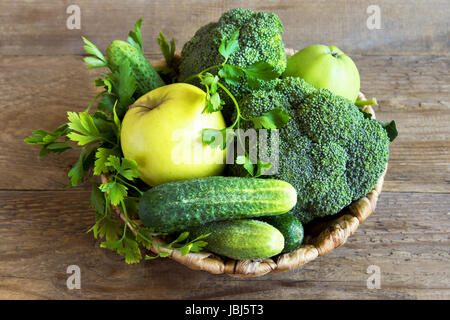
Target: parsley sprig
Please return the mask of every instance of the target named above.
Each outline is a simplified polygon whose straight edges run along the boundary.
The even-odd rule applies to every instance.
[[[173,37],[172,38],[169,45],[162,31],[160,31],[158,39],[157,37],[157,42],[165,59],[165,65],[157,67],[156,70],[163,76],[172,82],[176,82],[177,76],[178,76],[176,59],[175,58],[175,49],[176,51],[175,41]]]
[[[190,252],[198,252],[207,244],[202,239],[208,235],[189,240],[187,231],[166,245],[154,240],[155,232],[141,225],[137,213],[138,201],[141,195],[149,187],[140,182],[138,167],[135,161],[124,157],[120,145],[121,122],[128,108],[135,100],[136,82],[129,64],[125,62],[121,65],[118,72],[112,72],[107,59],[93,43],[83,37],[85,51],[90,55],[84,58],[87,68],[109,68],[109,72],[103,73],[95,80],[94,85],[103,88],[91,101],[84,112],[67,112],[67,122],[52,131],[38,130],[24,140],[27,144],[40,146],[39,157],[54,153],[59,154],[67,150],[78,150],[79,158],[68,173],[70,180],[69,186],[75,187],[89,179],[92,184],[90,204],[95,211],[95,223],[89,230],[96,239],[101,239],[101,247],[110,249],[125,257],[126,263],[135,263],[145,259],[169,256],[171,250],[178,250],[184,255]],[[141,29],[142,19],[139,19],[128,35],[127,41],[141,51],[143,50]],[[142,250],[153,247],[157,248],[159,252],[156,256],[143,255]],[[166,58],[173,57],[175,48],[173,39]],[[94,178],[101,175],[108,178],[100,184]],[[116,215],[115,207],[120,210],[122,217]],[[96,103],[96,111],[92,110]],[[161,32],[160,36],[165,40]]]

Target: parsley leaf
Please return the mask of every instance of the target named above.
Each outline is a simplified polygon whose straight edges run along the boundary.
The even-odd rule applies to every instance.
[[[68,173],[70,180],[72,186],[76,186],[81,182],[83,181],[84,177],[86,171],[88,171],[92,164],[91,162],[92,162],[94,156],[94,152],[95,148],[91,148],[90,150],[85,150],[81,152],[78,160]]]
[[[136,241],[149,251],[151,249],[152,241],[152,230],[149,228],[144,227],[140,226],[136,233]]]
[[[137,163],[133,160],[125,158],[122,158],[122,162],[121,163],[120,158],[114,155],[110,155],[108,158],[108,162],[105,163],[106,166],[109,166],[114,168],[116,172],[125,178],[129,180],[133,180],[134,178],[138,178],[140,175]]]
[[[94,81],[94,85],[98,87],[103,86],[108,93],[116,92],[116,90],[114,90],[114,87],[116,87],[116,81],[113,73],[102,73],[100,78],[95,79]]]
[[[260,116],[249,119],[253,122],[255,129],[259,129],[263,128],[268,129],[277,129],[282,127],[289,122],[290,117],[288,113],[282,108],[275,108],[265,113]]]
[[[137,87],[137,83],[129,63],[124,61],[119,67],[119,71],[115,73],[117,81],[117,93],[119,97],[120,104],[124,106],[130,106],[134,101],[132,97]]]
[[[106,241],[113,241],[118,240],[120,235],[122,234],[122,230],[117,223],[117,221],[111,218],[107,217],[105,217],[102,222],[102,224],[98,231],[98,235],[102,238],[106,238]]]
[[[89,69],[94,68],[102,67],[106,67],[107,65],[107,61],[106,59],[99,49],[92,43],[84,37],[82,37],[83,40],[86,45],[84,47],[85,51],[89,54],[93,55],[95,57],[85,57],[84,60],[86,64]]]
[[[123,201],[124,197],[127,196],[127,192],[128,188],[124,185],[115,181],[110,181],[108,182],[99,186],[99,187],[102,192],[104,192],[108,193],[108,198],[110,199],[111,203],[111,204],[116,206],[122,201]]]
[[[29,144],[34,145],[46,145],[53,142],[59,138],[63,136],[68,132],[68,128],[67,124],[65,124],[52,131],[53,132],[48,132],[44,130],[37,130],[33,132],[33,136],[28,137],[24,141]]]
[[[108,159],[110,155],[119,156],[120,151],[116,148],[108,149],[110,148],[98,148],[96,153],[96,157],[94,169],[94,175],[100,175],[106,173],[110,171],[110,169],[106,163],[110,162],[109,161]]]
[[[172,83],[177,82],[178,72],[178,65],[175,58],[175,50],[176,50],[174,37],[171,38],[170,45],[167,41],[161,30],[159,33],[159,38],[157,38],[157,42],[165,59],[166,65],[158,66],[155,68],[160,75],[162,75],[163,79],[167,83],[171,82]]]
[[[72,141],[77,141],[79,145],[84,145],[88,143],[100,139],[100,133],[97,128],[92,118],[89,114],[85,112],[81,112],[78,114],[75,112],[68,112],[68,116],[69,124],[68,122],[69,129],[74,130],[67,135]]]
[[[86,232],[93,232],[94,238],[96,239],[98,238],[99,228],[102,221],[105,217],[105,215],[101,212],[96,211],[95,214],[96,223]]]
[[[250,176],[255,178],[264,175],[265,172],[271,168],[272,164],[269,162],[263,162],[259,160],[256,161],[256,173],[255,170],[255,164],[253,164],[248,155],[241,155],[236,158],[236,164],[238,164],[243,165],[243,166]]]
[[[125,108],[121,105],[116,95],[110,94],[103,94],[102,98],[99,102],[97,106],[97,109],[110,114],[113,114],[114,106],[115,104],[116,106],[116,112],[119,116],[123,116],[126,112]]]
[[[142,258],[141,251],[139,248],[138,242],[134,239],[133,240],[130,236],[126,236],[123,242],[124,243],[123,248],[123,250],[117,251],[120,254],[125,256],[125,262],[129,264],[137,263],[141,261]]]
[[[110,78],[109,77],[107,78],[98,78],[94,80],[94,85],[98,87],[99,87],[103,86],[109,94],[112,90],[112,82]]]
[[[247,85],[251,88],[257,90],[259,90],[261,86],[261,83],[257,78],[247,75]]]
[[[208,101],[207,108],[209,113],[214,113],[212,112],[220,111],[222,108],[222,103],[220,96],[218,92],[215,92],[211,95],[209,95],[209,99],[206,100]]]
[[[280,74],[276,71],[273,68],[268,62],[262,61],[258,61],[247,67],[241,69],[248,76],[259,80],[268,81],[273,80],[279,77]]]
[[[85,57],[84,60],[86,64],[89,69],[96,68],[105,67],[107,66],[106,63],[94,57]]]
[[[72,186],[76,186],[83,180],[84,176],[83,162],[85,154],[81,152],[78,160],[68,173],[71,183]]]
[[[105,197],[103,193],[101,192],[99,188],[99,184],[95,183],[92,183],[91,195],[90,200],[90,206],[95,209],[97,213],[103,213],[105,209]]]
[[[116,110],[117,102],[118,102],[116,99],[116,101],[113,108],[113,119],[115,126],[116,124],[117,132],[117,136],[120,137],[120,135],[121,125],[120,120],[117,114]]]
[[[238,40],[239,34],[239,28],[232,36],[228,42],[226,41],[226,37],[223,38],[219,47],[219,52],[225,59],[225,63],[229,58],[230,56],[239,50],[239,44]]]
[[[250,176],[254,176],[254,166],[249,157],[247,156],[249,155],[241,155],[236,157],[236,164],[244,165],[242,166],[246,169]]]
[[[215,88],[217,91],[217,84],[219,80],[219,78],[208,72],[202,77],[201,82],[202,84],[206,86],[213,86],[213,90]]]
[[[200,240],[206,238],[211,234],[203,234],[205,235],[200,235],[200,236],[190,241],[190,245],[191,243],[192,245],[190,248],[190,252],[198,252],[204,249],[208,243],[206,241]]]
[[[142,23],[142,18],[141,18],[135,23],[134,30],[135,31],[130,31],[127,38],[127,42],[142,52],[143,52],[142,36],[140,31]]]
[[[33,132],[33,135],[26,138],[24,140],[27,144],[34,145],[40,145],[41,149],[38,156],[42,157],[50,153],[55,153],[59,154],[69,149],[73,149],[74,148],[65,141],[63,142],[57,140],[64,137],[64,141],[68,139],[64,136],[70,131],[68,125],[64,124],[52,131],[53,132],[48,132],[44,130],[37,130]]]
[[[218,74],[223,78],[224,78],[226,83],[232,85],[236,85],[238,84],[240,79],[244,74],[243,70],[239,67],[232,65],[225,64],[219,71]]]
[[[189,235],[189,232],[186,231],[186,232],[181,233],[171,244],[179,243],[187,239]]]
[[[202,112],[206,112],[211,113],[218,111],[222,109],[225,102],[221,100],[218,90],[219,77],[215,76],[210,73],[206,73],[205,75],[201,77],[201,83],[206,87],[206,92],[205,107]]]
[[[127,231],[124,235],[124,237],[118,240],[106,241],[101,243],[101,247],[110,249],[125,257],[126,263],[131,264],[139,262],[142,258],[141,251],[139,247],[138,243],[134,238],[134,236]]]
[[[202,235],[192,240],[182,243],[189,237],[189,232],[183,232],[173,241],[167,245],[161,246],[157,246],[158,250],[158,254],[155,256],[149,257],[151,256],[146,256],[145,259],[148,260],[154,259],[158,257],[166,257],[170,256],[170,252],[161,249],[175,250],[179,250],[183,257],[190,252],[197,252],[202,250],[207,244],[207,242],[200,240],[209,236],[209,234]]]
[[[191,252],[198,252],[204,249],[204,248],[208,243],[204,241],[198,240],[199,241],[192,242],[190,247],[189,250]],[[183,252],[182,253],[183,255]]]
[[[115,133],[111,133],[111,127],[108,121],[103,117],[105,116],[98,113],[94,114],[95,118],[86,112],[82,112],[78,113],[74,112],[68,112],[68,126],[72,131],[67,134],[67,137],[71,140],[76,142],[80,145],[85,145],[89,143],[102,141],[114,144],[115,143],[110,140],[112,135]]]
[[[73,148],[68,143],[64,142],[55,142],[47,145],[46,148],[50,151],[58,154],[64,151]]]
[[[378,120],[374,120],[376,121],[385,129],[390,142],[393,142],[398,135],[398,130],[397,130],[395,121],[393,120],[389,122],[385,122]]]
[[[157,38],[157,42],[165,59],[166,63],[169,68],[173,66],[173,62],[175,53],[175,41],[173,37],[172,38],[170,44],[167,41],[162,31],[160,31],[159,34],[160,38]]]

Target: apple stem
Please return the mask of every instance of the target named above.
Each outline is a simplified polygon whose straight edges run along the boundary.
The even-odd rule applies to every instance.
[[[369,100],[360,100],[355,102],[354,104],[359,107],[370,105],[376,105],[378,104],[376,99],[375,97]]]

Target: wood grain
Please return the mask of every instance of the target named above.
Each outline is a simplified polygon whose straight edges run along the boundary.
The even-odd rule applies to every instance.
[[[92,211],[88,209],[89,192],[83,190],[62,191],[0,191],[0,232],[2,236],[0,247],[0,298],[52,298],[75,299],[79,298],[136,299],[257,299],[261,298],[294,299],[334,298],[341,299],[378,298],[413,299],[429,298],[450,299],[449,243],[448,232],[450,225],[447,214],[450,200],[447,194],[397,193],[383,192],[376,212],[363,224],[345,245],[297,270],[281,274],[271,274],[263,277],[243,280],[193,271],[170,260],[156,260],[135,265],[127,265],[115,253],[99,248],[99,242],[86,232],[94,221]],[[65,283],[67,278],[66,267],[72,264],[80,265],[82,277],[82,290],[68,290]],[[366,284],[368,276],[366,272],[368,265],[378,265],[381,270],[381,289],[368,290]]]
[[[124,39],[139,16],[144,18],[143,31],[146,53],[153,54],[160,52],[155,41],[159,31],[163,30],[167,36],[174,36],[179,49],[189,39],[200,26],[218,19],[223,12],[231,8],[241,7],[278,14],[285,27],[283,38],[287,46],[299,48],[315,43],[332,44],[351,54],[404,55],[448,55],[448,13],[450,9],[450,4],[447,0],[415,1],[413,5],[407,0],[394,1],[380,0],[376,2],[355,0],[315,1],[306,0],[270,1],[217,1],[163,0],[141,1],[123,0],[102,1],[80,0],[75,2],[81,9],[81,29],[70,30],[66,29],[66,8],[74,2],[43,0],[36,1],[22,0],[0,0],[0,55],[49,55],[82,54],[81,35],[85,36],[104,50],[113,39]],[[379,6],[381,17],[381,29],[369,30],[367,26],[368,13],[366,8],[375,4]]]

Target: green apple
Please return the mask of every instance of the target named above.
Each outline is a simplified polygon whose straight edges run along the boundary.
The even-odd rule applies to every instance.
[[[201,133],[204,128],[225,129],[225,121],[220,111],[212,113],[202,112],[205,105],[205,92],[193,85],[182,83],[175,83],[158,88],[151,91],[138,99],[126,113],[123,120],[120,134],[122,150],[125,157],[136,161],[143,181],[152,187],[167,182],[216,175],[220,175],[224,169],[226,152],[220,148],[213,148],[202,143]]]
[[[294,76],[292,77],[300,77],[317,88],[325,88],[336,94],[355,102],[358,96],[360,88],[360,78],[358,70],[351,58],[335,46],[328,46],[317,44],[306,47],[292,56],[288,58],[286,69],[282,77]]]

